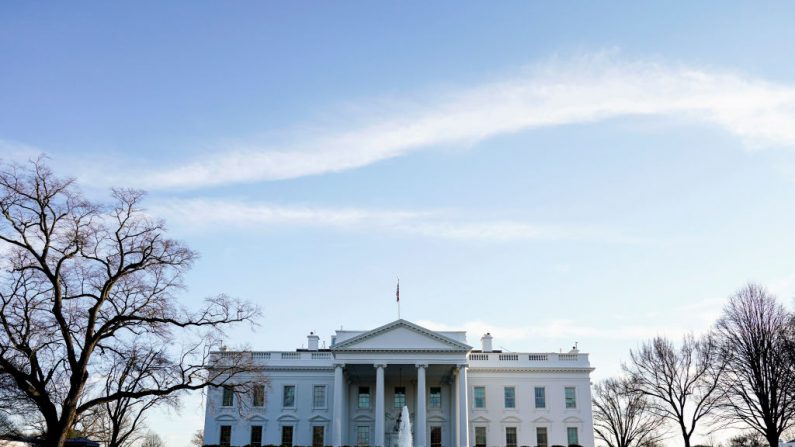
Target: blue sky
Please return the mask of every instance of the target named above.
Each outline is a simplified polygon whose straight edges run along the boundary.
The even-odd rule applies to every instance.
[[[327,339],[335,328],[368,329],[395,319],[394,285],[400,275],[403,316],[432,328],[469,329],[471,345],[488,329],[498,345],[510,350],[556,351],[575,342],[592,355],[596,380],[617,372],[629,349],[648,337],[706,330],[728,295],[749,280],[764,282],[789,306],[795,289],[791,223],[795,217],[795,68],[790,49],[795,37],[792,3],[702,2],[687,4],[620,2],[502,2],[498,4],[449,2],[219,3],[200,2],[70,3],[4,2],[0,7],[0,157],[21,161],[44,151],[60,173],[78,177],[86,194],[105,198],[110,185],[148,189],[150,211],[167,218],[173,233],[203,255],[188,277],[187,305],[220,291],[260,303],[265,315],[257,331],[233,330],[230,343],[264,350],[299,348],[310,329]],[[179,415],[158,415],[150,424],[173,445],[184,445],[201,423],[200,396],[192,396]]]

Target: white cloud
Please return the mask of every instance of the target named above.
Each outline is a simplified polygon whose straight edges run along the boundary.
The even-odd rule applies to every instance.
[[[495,338],[495,343],[525,342],[534,339],[549,339],[592,340],[596,339],[640,341],[660,335],[671,337],[676,339],[688,332],[688,328],[675,326],[667,327],[662,327],[658,325],[645,325],[641,324],[604,327],[594,326],[578,321],[562,319],[554,319],[535,323],[532,325],[515,327],[493,324],[478,320],[468,321],[460,325],[452,326],[429,320],[420,320],[416,323],[433,330],[448,331],[465,330],[472,339],[468,341],[475,344],[480,336],[489,331]]]
[[[283,226],[294,226],[346,229],[367,230],[445,239],[462,240],[514,241],[521,240],[593,240],[617,243],[634,243],[638,240],[611,229],[599,228],[538,225],[510,220],[474,221],[469,218],[462,218],[449,211],[376,210],[356,208],[322,208],[306,206],[282,206],[231,200],[209,199],[173,199],[159,201],[149,208],[151,213],[164,218],[171,224],[179,228],[194,231],[212,231],[218,228],[238,227],[264,229]]]
[[[151,172],[140,178],[143,186],[150,188],[189,188],[243,182],[286,179],[353,169],[412,152],[445,144],[471,144],[493,136],[538,127],[593,122],[616,117],[638,115],[667,115],[716,125],[740,138],[752,148],[771,145],[795,147],[795,86],[767,81],[729,72],[643,61],[626,61],[613,54],[599,54],[590,56],[541,64],[510,78],[447,92],[421,93],[394,101],[380,101],[357,107],[367,115],[379,117],[360,124],[295,137],[278,146],[267,145],[230,149],[174,167]],[[362,122],[353,117],[345,122]]]

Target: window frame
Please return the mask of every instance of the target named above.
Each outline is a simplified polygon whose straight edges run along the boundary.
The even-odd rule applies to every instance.
[[[405,386],[394,387],[393,402],[393,408],[400,409],[407,405],[407,395]],[[402,398],[398,399],[399,396],[402,396]],[[400,389],[403,392],[399,392]]]
[[[231,445],[232,429],[232,425],[221,425],[219,431],[219,446],[224,447],[230,447]],[[224,442],[224,429],[226,429],[228,435],[228,439]]]
[[[222,385],[222,389],[221,406],[224,407],[230,407],[234,406],[234,385]]]
[[[280,446],[285,447],[291,447],[294,445],[295,437],[295,425],[285,424],[287,425],[281,425],[280,436]],[[289,428],[290,438],[290,444],[285,443],[285,430]]]
[[[504,431],[505,435],[505,447],[518,447],[518,431],[517,427],[513,426],[506,426]],[[513,443],[509,442],[509,431],[512,431],[513,439]]]
[[[356,425],[356,447],[365,447],[370,445],[370,425]],[[363,433],[366,437],[363,443],[361,437]]]
[[[534,409],[547,409],[546,402],[546,387],[542,386],[534,386]],[[543,405],[539,406],[539,398],[540,398],[542,404]],[[541,396],[537,395],[539,390],[541,391]]]
[[[547,427],[536,427],[536,447],[549,447],[549,431]],[[541,433],[543,433],[545,443],[541,443],[539,438],[540,438]]]
[[[487,404],[486,397],[486,386],[473,386],[473,409],[485,409]],[[482,396],[478,397],[478,390],[482,390]],[[478,401],[479,397],[481,401],[479,406]]]
[[[261,384],[255,384],[252,389],[252,406],[257,408],[264,407],[265,397],[265,386]]]
[[[514,410],[516,409],[516,390],[515,386],[504,386],[504,408]],[[509,406],[509,398],[512,404]],[[509,397],[509,391],[510,389],[511,396]]]
[[[325,444],[325,434],[326,430],[324,425],[312,425],[312,447],[323,447]],[[315,437],[317,429],[320,429],[321,435],[320,443],[316,444],[315,440],[316,441]]]
[[[250,441],[249,445],[253,447],[261,447],[262,445],[263,429],[263,425],[250,425]],[[259,429],[259,441],[255,440],[255,436],[254,436],[256,427]]]
[[[574,426],[568,426],[566,427],[567,437],[567,444],[568,446],[575,445],[579,445],[579,432],[578,427]],[[574,442],[572,442],[571,438],[572,430],[574,434]]]
[[[475,447],[487,447],[488,436],[487,435],[487,427],[485,426],[475,426],[474,429],[475,430],[474,437],[474,442]],[[483,437],[483,441],[482,443],[478,443],[478,437],[479,431],[482,432]]]
[[[572,386],[564,387],[564,408],[568,410],[577,409],[577,396],[576,387]],[[570,401],[568,393],[570,389],[572,391],[571,402],[570,406]]]
[[[288,409],[292,409],[296,408],[297,386],[294,384],[284,384],[282,394],[282,408]],[[292,390],[292,405],[286,405],[287,390],[291,388]]]
[[[433,409],[442,409],[442,387],[430,387],[428,397],[429,401],[428,404],[428,408]],[[434,390],[438,390],[438,393],[434,393]],[[434,396],[439,396],[436,400]]]
[[[313,409],[327,409],[327,385],[313,385],[313,392],[312,396],[313,402]],[[317,397],[317,390],[322,388],[322,403],[318,406]]]
[[[369,386],[359,386],[357,397],[357,409],[367,409],[371,408],[371,395]],[[367,405],[362,407],[362,397],[367,395]],[[367,393],[362,393],[363,388],[367,390]]]

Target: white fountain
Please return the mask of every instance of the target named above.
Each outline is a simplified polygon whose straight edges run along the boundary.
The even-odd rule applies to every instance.
[[[411,424],[409,418],[409,411],[407,406],[403,406],[398,434],[398,447],[412,447],[413,443],[411,429]]]

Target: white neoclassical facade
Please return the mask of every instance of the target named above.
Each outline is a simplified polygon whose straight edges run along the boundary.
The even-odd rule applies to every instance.
[[[236,395],[231,388],[213,388],[208,391],[204,432],[204,445],[240,446],[279,445],[310,446],[396,446],[401,407],[408,406],[415,447],[565,446],[570,445],[594,446],[589,374],[592,370],[587,355],[574,350],[566,353],[522,353],[493,350],[491,334],[481,337],[481,350],[468,345],[464,331],[433,331],[401,319],[369,331],[339,330],[333,335],[328,349],[320,349],[317,335],[309,334],[307,348],[293,351],[251,352],[253,359],[261,365],[266,384],[244,397]],[[217,351],[211,358],[218,359],[230,353]],[[252,400],[242,405],[234,399]]]

